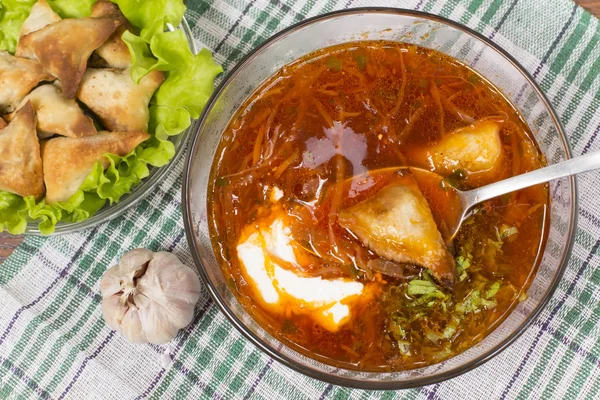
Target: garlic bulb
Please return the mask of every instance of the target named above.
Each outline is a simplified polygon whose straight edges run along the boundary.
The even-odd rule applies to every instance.
[[[108,326],[117,331],[132,343],[150,343],[160,344],[168,342],[176,336],[178,330],[188,325],[193,319],[194,307],[200,297],[200,283],[198,277],[194,271],[180,262],[176,256],[167,252],[154,252],[144,249],[135,249],[125,254],[119,263],[106,271],[101,281],[102,307],[103,317]]]

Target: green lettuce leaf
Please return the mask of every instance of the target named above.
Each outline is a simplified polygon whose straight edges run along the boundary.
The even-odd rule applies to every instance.
[[[178,134],[188,128],[191,123],[189,112],[184,107],[174,108],[164,105],[150,105],[150,118],[149,129],[154,132],[156,137],[162,140],[167,140],[169,136],[173,136]]]
[[[27,209],[27,205],[22,197],[8,192],[0,191],[0,233],[6,228],[10,234],[20,234],[24,232],[27,224],[24,213]]]
[[[163,32],[168,24],[174,27],[179,26],[186,10],[183,0],[110,0],[118,5],[124,15],[131,24],[140,31],[140,35],[142,39],[149,43],[154,36]]]
[[[172,159],[175,154],[175,148],[173,143],[167,140],[162,140],[153,136],[146,143],[147,147],[143,147],[138,154],[139,160],[145,162],[145,163],[155,167],[161,167],[167,164]]]
[[[129,31],[125,31],[122,36],[122,39],[128,47],[132,61],[132,65],[130,68],[130,74],[133,80],[137,83],[148,73],[152,70],[156,68],[158,61],[153,55],[147,43],[140,37],[135,35]]]
[[[189,49],[185,34],[180,30],[160,33],[152,37],[149,47],[141,38],[129,33],[124,34],[123,38],[129,48],[134,64],[131,70],[132,79],[137,82],[150,71],[157,70],[164,71],[168,77],[157,91],[152,102],[151,113],[151,126],[156,129],[156,136],[164,140],[169,136],[188,128],[190,117],[198,118],[213,91],[215,77],[223,71],[222,67],[215,63],[209,50],[203,49],[195,56]]]
[[[90,16],[92,7],[96,2],[98,0],[47,0],[49,4],[55,12],[59,14],[63,18],[80,18]]]
[[[196,56],[190,51],[185,35],[181,30],[169,32],[162,32],[152,37],[149,46],[142,38],[127,32],[123,33],[123,38],[129,49],[134,62],[130,72],[132,79],[137,82],[150,72],[154,70],[164,71],[168,77],[155,94],[150,109],[150,131],[155,132],[156,137],[162,140],[167,140],[169,136],[175,135],[190,127],[190,118],[198,118],[213,91],[215,77],[223,71],[222,67],[215,63],[209,50],[203,48]]]
[[[202,49],[197,55],[193,55],[187,46],[187,42],[182,31],[178,31],[161,33],[152,39],[151,48],[152,52],[160,61],[168,63],[169,69],[163,68],[167,73],[167,78],[155,94],[154,104],[171,107],[171,109],[184,108],[188,111],[192,118],[198,118],[213,91],[215,77],[223,71],[222,67],[214,62],[211,52],[207,49]]]
[[[4,50],[14,54],[18,40],[20,28],[25,19],[29,16],[32,5],[37,1],[35,0],[0,0],[0,50]]]
[[[38,0],[0,0],[0,51],[4,50],[14,54],[18,40],[20,28],[25,20],[29,15],[32,7]],[[48,0],[49,6],[63,18],[76,18],[89,16],[91,12],[91,7],[98,0]]]

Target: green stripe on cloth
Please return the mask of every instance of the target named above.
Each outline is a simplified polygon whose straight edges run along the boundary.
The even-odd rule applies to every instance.
[[[449,381],[424,388],[392,392],[370,392],[337,387],[298,374],[267,357],[233,328],[204,290],[196,310],[194,322],[167,345],[131,345],[104,325],[100,310],[99,280],[106,267],[114,264],[123,253],[138,246],[173,251],[188,265],[193,263],[184,237],[180,206],[182,159],[178,161],[156,191],[125,215],[95,229],[74,234],[47,238],[29,237],[0,268],[0,398],[62,399],[207,398],[375,399],[578,398],[597,398],[600,387],[600,218],[596,217],[600,186],[592,173],[579,178],[581,188],[580,219],[572,260],[554,296],[535,323],[511,347],[481,367]],[[545,90],[569,132],[576,154],[599,149],[600,108],[600,26],[597,20],[568,0],[557,0],[549,4],[527,0],[420,0],[398,1],[345,0],[331,1],[301,0],[188,0],[187,17],[198,44],[216,50],[215,57],[229,71],[244,55],[274,33],[302,19],[341,8],[375,5],[417,8],[462,22],[503,46],[525,65]]]

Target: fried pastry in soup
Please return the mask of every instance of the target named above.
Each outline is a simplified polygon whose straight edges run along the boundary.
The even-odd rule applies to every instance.
[[[38,135],[43,138],[52,136],[56,134],[69,137],[77,138],[96,134],[97,132],[92,119],[84,113],[75,100],[64,98],[59,85],[56,83],[40,86],[32,91],[22,102],[20,107],[30,100],[37,113],[37,123]],[[11,119],[14,113],[7,116]]]
[[[372,197],[350,207],[340,211],[338,221],[341,226],[353,232],[360,240],[366,246],[379,256],[401,263],[416,265],[429,269],[437,280],[449,289],[454,285],[455,263],[438,230],[428,203],[421,193],[412,176],[405,176],[397,179]]]
[[[110,67],[120,69],[126,69],[130,67],[131,63],[131,57],[128,48],[122,38],[123,32],[128,31],[133,32],[131,25],[127,21],[118,28],[105,43],[94,52],[105,61]],[[108,1],[99,1],[92,6],[91,17],[98,18],[109,16],[123,16],[117,5]]]
[[[148,105],[154,93],[163,82],[165,78],[161,71],[153,71],[148,74],[137,84],[130,77],[129,70],[95,69],[89,68],[84,75],[77,95],[79,99],[95,113],[106,127],[112,131],[148,131],[149,113]]]
[[[449,175],[461,169],[470,176],[476,177],[481,180],[490,181],[498,178],[502,164],[503,157],[502,144],[500,136],[500,123],[493,121],[479,121],[470,126],[458,129],[443,137],[437,144],[420,152],[415,152],[413,158],[425,167],[441,175]]]
[[[41,65],[36,61],[13,56],[7,52],[0,51],[0,114],[8,113],[14,111],[19,104],[28,93],[37,85],[42,81],[50,81],[55,79],[53,76],[45,72]]]
[[[23,37],[20,41],[20,45],[29,50],[45,69],[49,73],[59,79],[64,96],[69,99],[74,98],[79,84],[86,69],[88,59],[94,50],[101,46],[113,33],[116,29],[124,23],[123,17],[111,17],[102,18],[65,19],[42,28]]]
[[[109,162],[104,155],[108,153],[124,156],[133,150],[138,145],[150,137],[146,132],[100,132],[95,135],[77,139],[64,137],[54,138],[47,141],[42,145],[42,152],[44,179],[47,188],[46,201],[49,204],[59,201],[67,201],[79,188],[87,176],[91,173],[96,162],[101,162],[104,168],[108,168]]]
[[[38,200],[44,196],[44,184],[42,172],[42,162],[40,154],[40,147],[36,132],[36,123],[35,110],[29,101],[18,111],[12,121],[0,131],[0,189],[26,197],[33,196]]]

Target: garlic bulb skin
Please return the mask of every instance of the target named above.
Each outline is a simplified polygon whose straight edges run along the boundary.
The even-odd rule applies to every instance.
[[[102,314],[107,325],[118,332],[132,343],[149,343],[162,344],[172,340],[180,329],[188,325],[193,319],[194,307],[200,296],[200,283],[198,277],[194,271],[180,262],[176,256],[167,252],[153,252],[146,249],[135,249],[125,254],[119,263],[106,271],[101,280],[102,306]]]

